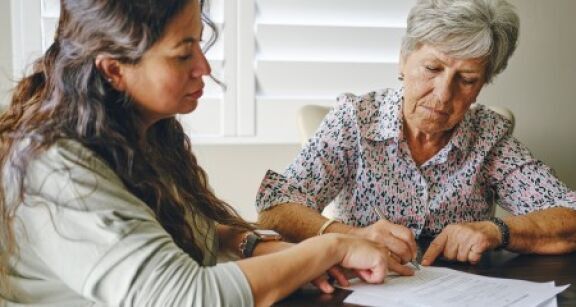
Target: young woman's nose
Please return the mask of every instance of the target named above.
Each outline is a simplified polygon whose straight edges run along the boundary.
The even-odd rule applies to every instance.
[[[198,61],[193,65],[191,73],[193,78],[199,78],[203,76],[206,76],[211,74],[211,68],[209,63],[203,52],[199,52],[198,55]]]

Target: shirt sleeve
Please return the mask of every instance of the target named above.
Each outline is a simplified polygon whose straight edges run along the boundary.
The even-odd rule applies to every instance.
[[[530,151],[522,144],[509,134],[497,143],[488,157],[486,167],[490,184],[495,191],[499,205],[513,214],[518,215],[553,207],[564,207],[576,209],[576,193],[555,177],[553,170],[540,161],[534,158]]]
[[[354,144],[359,136],[358,125],[356,121],[356,112],[348,96],[343,95],[338,98],[339,105],[329,112],[322,122],[316,133],[308,142],[282,175],[272,171],[267,172],[258,191],[256,202],[256,207],[259,212],[283,203],[300,203],[319,212],[336,197],[343,187],[354,166],[355,158]]]
[[[62,283],[87,299],[104,305],[123,306],[253,306],[253,299],[248,281],[237,265],[232,262],[209,267],[203,267],[181,250],[155,218],[153,212],[137,198],[126,190],[123,184],[108,166],[86,149],[72,149],[55,146],[29,165],[24,203],[18,210],[18,218],[21,222],[26,242],[51,273],[55,282]]]

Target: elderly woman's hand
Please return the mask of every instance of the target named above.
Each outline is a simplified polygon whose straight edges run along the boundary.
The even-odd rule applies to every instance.
[[[356,229],[353,233],[354,234],[373,241],[381,243],[388,248],[392,256],[400,262],[404,264],[416,258],[417,252],[417,246],[413,232],[407,227],[389,222],[385,220],[381,220],[371,225],[363,228]]]
[[[498,227],[493,223],[485,221],[468,223],[447,225],[443,230],[432,242],[423,256],[422,261],[422,265],[430,265],[441,255],[448,260],[457,260],[463,262],[468,262],[475,264],[479,262],[484,252],[495,248],[500,245],[501,237]]]

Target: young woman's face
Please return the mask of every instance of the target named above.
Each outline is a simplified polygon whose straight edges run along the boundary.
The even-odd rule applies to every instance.
[[[200,41],[203,29],[201,20],[199,4],[197,0],[193,0],[168,24],[164,34],[144,55],[139,63],[132,65],[123,64],[122,71],[124,86],[127,93],[133,100],[145,123],[150,125],[162,119],[194,111],[197,106],[198,100],[203,94],[204,83],[202,77],[210,74],[211,69],[200,47]]]

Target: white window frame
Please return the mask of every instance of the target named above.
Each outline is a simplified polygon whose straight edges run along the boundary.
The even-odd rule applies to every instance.
[[[21,78],[25,73],[29,73],[32,62],[34,59],[41,55],[42,33],[39,29],[41,29],[41,10],[40,1],[36,0],[11,0],[11,9],[12,43],[13,65],[13,74],[16,79]]]
[[[216,20],[220,26],[225,23],[222,33],[223,45],[222,55],[225,66],[224,73],[219,76],[226,83],[227,89],[220,97],[204,97],[205,103],[201,100],[199,108],[217,107],[219,111],[217,132],[210,135],[190,135],[195,144],[293,144],[299,141],[296,125],[295,110],[300,106],[307,104],[334,105],[336,95],[328,97],[316,97],[312,96],[294,97],[273,96],[259,97],[256,80],[258,51],[256,47],[256,28],[258,17],[257,6],[258,0],[218,0],[223,1],[223,21]],[[42,7],[43,0],[11,0],[12,22],[13,70],[15,79],[20,78],[25,70],[29,72],[33,60],[41,55],[42,45]],[[194,116],[202,112],[198,110],[191,115],[181,116],[185,128],[187,120],[194,121],[200,118]],[[398,84],[387,84],[388,78],[383,86],[394,86]],[[349,88],[342,88],[341,92],[348,92]],[[396,65],[396,61],[391,61],[390,65]],[[400,42],[391,42],[392,45]]]

